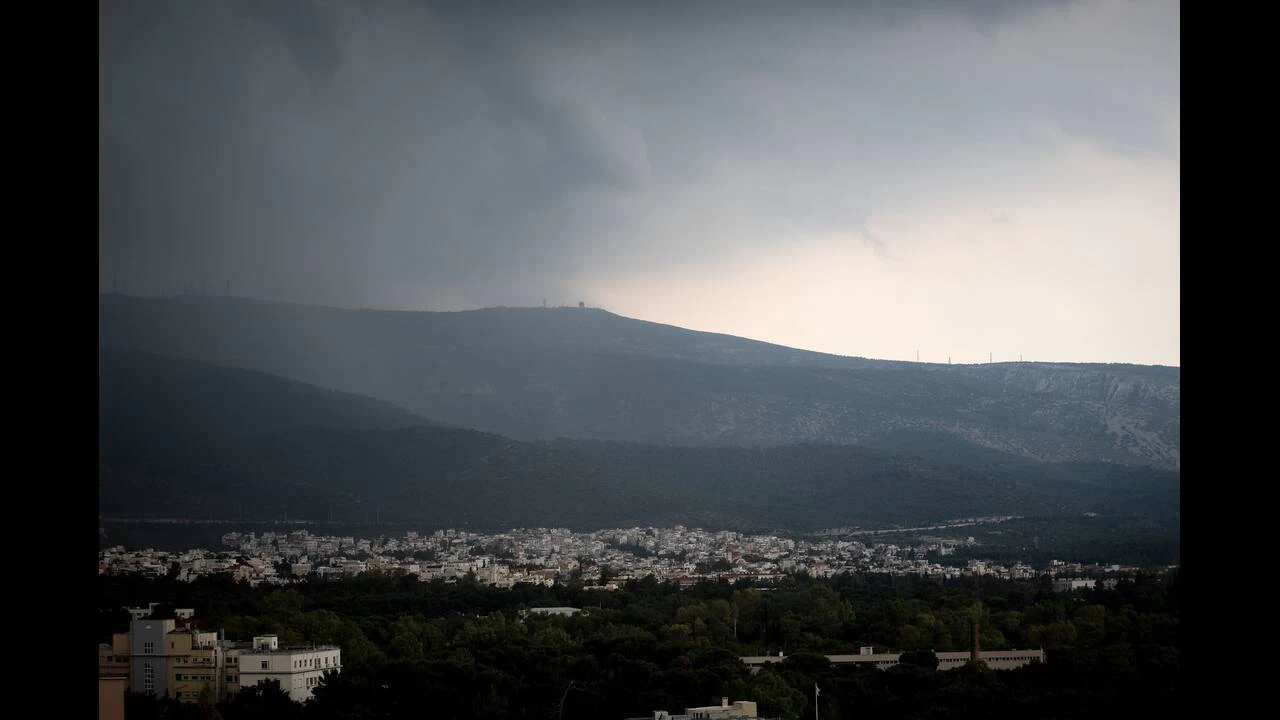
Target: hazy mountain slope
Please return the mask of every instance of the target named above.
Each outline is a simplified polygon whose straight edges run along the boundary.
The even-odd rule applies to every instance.
[[[147,353],[104,349],[99,352],[99,419],[139,425],[174,424],[188,426],[203,433],[238,434],[275,431],[309,426],[348,429],[390,429],[432,424],[426,420],[390,403],[358,395],[344,393],[253,371],[217,366],[202,362]]]
[[[628,319],[597,310],[525,308],[451,313],[360,311],[216,297],[142,299],[111,295],[100,297],[100,336],[103,347],[136,349],[252,369],[390,401],[435,420],[525,439],[562,437],[691,445],[748,445],[804,442],[861,443],[907,428],[941,431],[978,445],[1045,461],[1116,462],[1178,468],[1180,443],[1180,373],[1177,368],[1025,363],[958,366],[878,361],[833,356]]]
[[[1043,463],[969,443],[958,437],[937,431],[909,429],[893,432],[874,441],[871,446],[881,450],[916,457],[945,466],[962,466],[969,472],[994,477],[1016,478],[1029,487],[1046,490],[1058,496],[1083,501],[1105,498],[1109,513],[1157,515],[1166,518],[1180,517],[1180,491],[1177,473],[1157,468],[1109,463]]]
[[[104,516],[146,517],[364,519],[372,512],[389,521],[496,528],[517,525],[565,524],[580,527],[642,523],[698,523],[718,526],[811,529],[826,525],[939,520],[965,514],[1042,514],[1111,511],[1120,503],[1177,490],[1177,473],[1114,466],[1122,478],[1089,488],[1086,473],[1021,460],[984,466],[945,465],[916,456],[854,446],[814,445],[759,448],[664,447],[587,441],[519,442],[488,433],[414,424],[416,418],[384,404],[256,373],[146,355],[104,352],[100,457],[100,508]],[[1136,496],[1122,481],[1136,472],[1153,474],[1159,480]],[[263,402],[278,408],[274,418],[247,419],[248,412]],[[397,429],[351,429],[408,425]]]

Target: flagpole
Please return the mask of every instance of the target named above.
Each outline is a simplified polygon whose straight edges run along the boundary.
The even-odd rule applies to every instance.
[[[814,706],[815,716],[815,720],[818,720],[819,716],[818,700],[819,692],[820,692],[817,683],[815,682],[815,702]]]

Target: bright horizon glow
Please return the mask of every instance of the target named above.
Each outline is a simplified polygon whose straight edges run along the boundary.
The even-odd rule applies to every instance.
[[[646,316],[613,308],[587,304],[585,309],[602,311],[632,320],[669,326],[688,331],[731,336],[746,340],[775,345],[795,350],[871,360],[902,362],[917,362],[915,347],[906,354],[895,356],[846,352],[766,338],[726,329],[703,325],[685,325],[655,316]],[[918,362],[924,364],[980,365],[1018,362],[1056,364],[1116,364],[1180,368],[1166,363],[1149,363],[1120,360],[1071,359],[1041,357],[1037,358],[1025,353],[1004,353],[997,349],[990,351],[991,359],[986,356],[971,358],[955,355],[938,358],[929,357],[922,345]],[[295,304],[308,305],[346,310],[437,314],[477,312],[505,309],[532,310],[578,310],[576,303],[553,302],[549,298],[547,306],[493,304],[450,307],[445,309],[405,308],[374,306],[345,306],[300,302]],[[295,303],[271,298],[233,295],[232,299],[242,299],[254,301]],[[178,296],[158,295],[153,298]]]

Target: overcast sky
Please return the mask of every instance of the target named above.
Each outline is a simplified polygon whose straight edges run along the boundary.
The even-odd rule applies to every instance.
[[[723,2],[505,4],[390,0],[214,0],[186,2],[103,0],[100,5],[100,289],[153,295],[199,288],[288,301],[430,310],[584,302],[629,316],[841,354],[931,361],[1038,360],[1180,364],[1179,9],[1177,2]]]

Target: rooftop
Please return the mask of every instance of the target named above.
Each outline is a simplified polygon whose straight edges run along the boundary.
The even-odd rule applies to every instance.
[[[276,649],[271,649],[265,648],[255,649],[247,644],[242,650],[240,654],[242,657],[248,655],[283,655],[336,650],[340,650],[340,647],[336,645],[297,645],[280,647]]]

